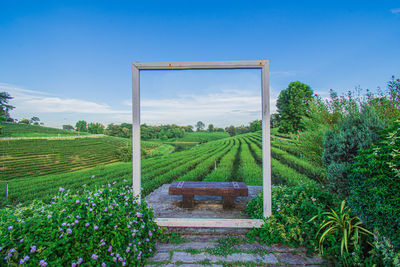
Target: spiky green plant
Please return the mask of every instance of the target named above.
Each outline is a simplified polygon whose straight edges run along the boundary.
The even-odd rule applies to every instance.
[[[316,238],[322,231],[322,233],[319,239],[319,250],[323,255],[324,243],[327,237],[338,234],[341,241],[341,255],[342,257],[345,249],[348,254],[349,252],[349,243],[352,241],[354,247],[354,251],[357,250],[360,240],[363,235],[367,236],[370,235],[374,235],[370,231],[363,227],[361,222],[358,216],[351,216],[351,209],[345,206],[345,200],[343,200],[341,204],[339,212],[335,212],[332,208],[330,212],[325,212],[323,213],[326,217],[317,233]],[[310,222],[316,219],[319,216],[317,215],[312,218],[308,221]]]

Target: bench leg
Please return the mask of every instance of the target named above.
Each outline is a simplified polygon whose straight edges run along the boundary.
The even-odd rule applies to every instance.
[[[225,209],[229,209],[234,207],[234,197],[232,196],[222,196],[223,208]]]
[[[194,208],[194,195],[183,195],[183,208]]]

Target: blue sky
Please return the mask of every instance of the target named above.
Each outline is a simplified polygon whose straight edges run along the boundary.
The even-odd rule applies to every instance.
[[[63,124],[73,124],[79,119],[104,123],[129,121],[131,117],[131,62],[136,61],[173,61],[248,60],[269,59],[270,63],[272,111],[279,91],[286,88],[289,82],[297,80],[307,83],[319,94],[325,95],[331,88],[339,92],[344,92],[358,86],[374,90],[385,85],[392,75],[400,76],[400,1],[125,1],[14,1],[0,0],[0,90],[10,92],[15,98],[12,102],[16,107],[12,114],[16,118],[39,116],[45,124],[59,127]],[[205,123],[214,123],[221,126],[244,123],[257,116],[258,74],[250,71],[226,72],[196,74],[189,72],[175,74],[155,73],[143,75],[142,86],[143,120],[153,124],[171,122],[186,124],[194,124],[200,116]],[[230,105],[220,105],[221,101]]]

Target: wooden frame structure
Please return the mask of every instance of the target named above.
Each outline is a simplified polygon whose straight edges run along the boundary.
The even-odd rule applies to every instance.
[[[140,201],[141,181],[140,130],[140,70],[173,70],[196,69],[261,69],[262,88],[262,148],[263,156],[262,160],[263,172],[263,211],[264,217],[270,216],[272,212],[271,207],[271,183],[270,138],[270,115],[269,72],[269,60],[254,60],[252,61],[233,61],[189,62],[170,62],[148,63],[136,62],[132,63],[132,88],[133,134],[133,155],[132,159],[133,169],[133,189],[134,195],[139,197]],[[196,219],[190,218],[155,218],[159,226],[180,227],[222,227],[245,228],[261,227],[263,220],[259,219],[206,219],[200,218]]]

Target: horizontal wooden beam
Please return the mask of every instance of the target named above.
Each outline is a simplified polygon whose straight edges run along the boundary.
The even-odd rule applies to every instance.
[[[155,222],[160,226],[165,227],[205,227],[226,228],[260,228],[265,222],[261,219],[213,219],[191,218],[155,218]]]
[[[267,62],[267,60],[252,60],[250,61],[210,61],[188,62],[147,62],[143,63],[139,62],[133,62],[132,65],[136,68],[140,70],[168,70],[191,69],[261,69]]]

